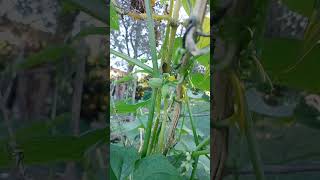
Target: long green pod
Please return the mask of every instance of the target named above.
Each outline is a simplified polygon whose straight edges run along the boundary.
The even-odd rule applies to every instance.
[[[240,121],[243,123],[244,133],[246,137],[248,144],[248,149],[252,164],[253,167],[255,172],[256,178],[258,180],[265,180],[264,173],[262,166],[262,162],[261,158],[256,141],[254,133],[253,121],[244,96],[244,90],[238,78],[235,73],[234,71],[230,72],[231,82],[232,80],[233,87],[236,93],[236,96],[239,108],[240,114],[239,118],[246,118]]]
[[[165,96],[164,101],[164,112],[163,119],[160,132],[159,137],[159,150],[161,153],[164,149],[165,134],[165,130],[167,125],[167,121],[168,113],[167,114],[168,106],[168,100]]]

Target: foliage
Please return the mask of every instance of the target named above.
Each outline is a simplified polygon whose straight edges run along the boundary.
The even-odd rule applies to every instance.
[[[299,179],[300,175],[295,176],[283,175],[273,169],[267,169],[266,164],[273,165],[278,168],[290,169],[290,163],[303,164],[319,158],[318,154],[312,151],[318,151],[320,147],[315,147],[313,143],[305,140],[319,129],[319,103],[320,83],[314,79],[318,76],[319,62],[319,1],[309,1],[281,0],[281,6],[286,6],[291,10],[290,14],[301,14],[309,18],[309,22],[304,31],[304,35],[302,39],[298,37],[284,38],[280,33],[269,37],[266,32],[278,25],[277,18],[267,21],[268,17],[274,11],[267,9],[276,6],[273,1],[244,1],[239,1],[233,13],[242,17],[223,15],[224,21],[216,23],[217,32],[219,37],[226,45],[221,45],[217,48],[226,47],[225,51],[233,53],[234,57],[229,61],[228,57],[217,57],[215,65],[215,73],[220,74],[227,73],[232,87],[232,93],[236,96],[231,98],[232,103],[228,102],[234,114],[218,123],[213,127],[218,129],[228,127],[230,131],[228,159],[224,168],[233,172],[222,179],[263,179],[267,178],[290,179]],[[218,3],[215,8],[217,14],[222,8]],[[263,171],[275,173],[271,176],[264,175]],[[233,52],[229,47],[235,45],[238,49]],[[250,175],[242,175],[248,169],[250,169]],[[218,110],[226,106],[220,108],[221,104],[216,104]],[[297,173],[288,169],[287,173]],[[248,11],[235,11],[242,8]],[[289,23],[298,24],[300,21]]]
[[[132,99],[119,100],[112,102],[111,113],[112,111],[111,125],[115,126],[110,133],[122,135],[126,139],[121,146],[111,144],[111,168],[117,179],[124,179],[128,178],[139,179],[198,179],[205,177],[204,179],[208,179],[208,169],[204,170],[203,159],[198,157],[205,155],[209,158],[209,152],[206,144],[201,146],[201,140],[205,139],[209,134],[208,130],[204,132],[199,129],[200,124],[207,127],[208,120],[200,122],[200,119],[193,117],[194,105],[203,102],[207,106],[208,104],[207,99],[202,97],[195,99],[193,95],[186,92],[203,93],[209,91],[210,87],[209,52],[204,53],[198,56],[193,56],[185,46],[186,40],[176,32],[178,28],[185,28],[192,27],[193,24],[184,25],[179,19],[179,12],[183,11],[182,7],[186,8],[188,15],[190,10],[194,10],[196,1],[192,1],[191,7],[186,0],[178,1],[169,0],[160,2],[168,5],[169,20],[165,15],[158,15],[154,7],[153,1],[146,0],[142,11],[146,21],[149,46],[149,54],[145,57],[151,57],[150,60],[143,61],[136,58],[131,58],[129,52],[127,55],[111,48],[111,54],[128,62],[132,65],[140,68],[150,76],[147,86],[152,89],[150,98],[136,103],[132,103]],[[110,19],[115,20],[121,25],[122,21],[118,19],[120,15],[123,16],[132,16],[133,20],[143,22],[141,19],[137,20],[135,12],[130,12],[122,15],[123,8],[118,3],[112,5],[117,13],[111,13]],[[157,39],[157,32],[154,27],[162,17],[166,17],[165,35],[162,39]],[[203,33],[209,33],[210,29],[210,18],[206,16],[202,22],[198,22],[195,26],[202,28]],[[209,44],[209,37],[201,37],[196,42],[198,48],[208,48]],[[135,80],[134,76],[129,75],[114,81],[117,84],[127,84]],[[175,158],[189,153],[189,160],[184,162],[180,161],[179,166],[175,166],[172,164]],[[133,113],[133,121],[121,123],[121,117],[129,113]],[[205,67],[205,72],[200,73],[194,70],[195,64],[200,64]],[[185,139],[192,146],[184,148]],[[113,26],[114,31],[122,31],[117,26]],[[159,53],[157,45],[161,43],[161,48]],[[187,19],[196,18],[187,16]],[[203,112],[209,112],[208,108]],[[136,7],[131,7],[131,9],[136,9]],[[190,119],[187,123],[185,119]],[[185,31],[185,36],[188,32],[189,31]],[[150,61],[152,66],[148,65]],[[205,14],[205,10],[201,13]],[[134,49],[139,47],[131,47]],[[176,150],[178,146],[180,150]]]

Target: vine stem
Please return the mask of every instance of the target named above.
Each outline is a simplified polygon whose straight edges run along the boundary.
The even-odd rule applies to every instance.
[[[154,27],[154,22],[152,16],[152,11],[150,3],[150,0],[144,0],[145,4],[147,17],[147,23],[148,31],[149,43],[151,50],[152,61],[153,67],[153,76],[155,77],[159,77],[159,71],[157,59],[156,48],[155,36]],[[157,98],[158,90],[158,88],[153,88],[152,92],[152,96],[151,103],[149,110],[148,121],[147,125],[146,134],[141,155],[142,158],[146,156],[147,154],[148,148],[150,141],[151,137],[150,139],[151,134],[153,121],[154,115],[154,111]]]
[[[153,130],[152,137],[151,137],[152,139],[150,144],[150,148],[149,146],[147,154],[148,155],[152,152],[153,148],[155,145],[157,137],[157,133],[159,125],[161,110],[161,94],[160,90],[158,90],[157,103],[156,109],[157,113],[157,116],[155,124]]]
[[[205,155],[210,154],[210,151],[208,150],[203,150],[199,151],[195,151],[192,153],[192,157],[194,157],[195,158],[200,156],[201,155]]]
[[[154,112],[157,96],[158,92],[157,94],[158,89],[156,88],[155,87],[152,91],[151,104],[149,108],[148,120],[146,130],[145,138],[141,155],[142,158],[146,156],[147,155],[148,147],[150,139],[152,126],[154,116]]]
[[[199,145],[199,141],[195,125],[193,119],[192,110],[191,112],[190,103],[188,96],[186,96],[186,100],[187,108],[189,115],[189,117],[191,125],[194,138],[194,141],[197,146]]]
[[[149,43],[151,51],[152,62],[153,66],[153,73],[154,77],[159,77],[159,71],[157,59],[156,42],[155,34],[154,29],[154,21],[152,15],[152,9],[150,4],[150,0],[145,0],[145,6],[147,17],[147,23],[148,33]]]
[[[152,68],[144,64],[140,61],[136,59],[134,59],[128,56],[116,51],[112,49],[110,49],[110,53],[115,55],[125,60],[130,63],[132,63],[137,66],[138,66],[147,72],[151,74],[153,73],[153,72]]]
[[[264,174],[262,166],[262,162],[261,158],[255,138],[255,135],[253,127],[253,123],[252,119],[246,100],[244,96],[244,90],[242,86],[241,85],[240,81],[236,75],[235,72],[231,72],[231,75],[230,73],[232,83],[236,92],[236,95],[238,99],[238,105],[241,109],[240,108],[239,118],[241,122],[239,122],[244,124],[239,126],[243,126],[243,130],[247,139],[248,145],[249,154],[251,159],[252,165],[255,171],[255,173],[257,180],[265,180]]]
[[[190,104],[188,96],[186,96],[186,99],[187,109],[189,113],[189,117],[191,125],[194,138],[195,143],[198,147],[199,144],[199,141],[198,136],[196,130],[196,128],[193,121],[192,110],[191,112]],[[191,175],[190,180],[193,180],[195,176],[195,171],[196,171],[199,158],[198,156],[196,157],[195,158],[195,162],[194,162],[192,171]]]
[[[208,137],[205,139],[200,143],[198,145],[195,150],[195,151],[199,151],[200,150],[204,147],[210,143],[210,137]]]
[[[170,36],[168,47],[168,54],[166,60],[166,62],[169,62],[171,60],[174,48],[173,49],[175,38],[175,37],[177,29],[178,26],[176,22],[178,21],[180,8],[181,8],[181,0],[177,0],[175,3],[174,12],[173,10],[172,18],[174,23],[171,23],[171,27]]]

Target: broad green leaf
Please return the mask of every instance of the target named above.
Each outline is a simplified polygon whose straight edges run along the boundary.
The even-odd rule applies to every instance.
[[[63,45],[53,45],[49,46],[37,53],[33,54],[32,54],[23,62],[19,64],[17,68],[20,69],[27,69],[42,65],[48,63],[55,63],[58,61],[63,59],[63,57],[69,57],[73,55],[74,53],[74,49],[68,45],[61,44]]]
[[[18,140],[28,138],[34,137],[49,136],[50,134],[50,130],[54,127],[61,124],[66,122],[71,119],[71,117],[70,113],[66,113],[58,116],[52,121],[49,122],[51,123],[48,123],[44,121],[32,123],[30,126],[23,128],[18,129],[15,135]]]
[[[201,90],[208,91],[210,90],[210,76],[201,74],[202,73],[193,73],[195,74],[191,74],[191,80],[194,86],[199,89]]]
[[[134,80],[134,77],[132,75],[129,75],[125,76],[120,79],[115,81],[116,85],[117,84],[128,82]]]
[[[110,147],[110,162],[111,168],[115,174],[118,180],[124,180],[128,177],[132,171],[133,173],[135,163],[139,158],[139,156],[137,150],[133,147],[126,148],[111,144]]]
[[[203,55],[196,58],[197,61],[202,65],[206,67],[208,67],[208,66],[210,62],[210,54],[208,54],[210,53]]]
[[[167,157],[169,161],[174,167],[178,169],[178,167],[179,169],[182,163],[182,161],[185,161],[186,160],[186,156],[184,152],[185,151],[179,151],[181,152],[173,155],[167,156]]]
[[[110,3],[110,26],[112,29],[119,30],[119,18],[114,6],[113,3]]]
[[[134,104],[129,104],[125,101],[122,101],[116,102],[115,107],[115,109],[112,108],[111,111],[112,112],[114,111],[118,113],[133,113],[137,111],[137,109],[147,105],[150,101],[150,99],[148,100]]]
[[[177,49],[182,47],[182,39],[184,38],[180,37],[176,37],[178,38],[175,38],[174,44],[174,48],[173,52],[176,52]]]
[[[108,15],[107,4],[105,1],[101,0],[64,0],[62,1],[66,1],[73,5],[80,10],[96,18],[105,23],[109,22],[108,21]]]
[[[303,1],[299,0],[282,0],[289,8],[290,9],[299,13],[305,16],[310,17],[314,6],[315,0],[307,0]]]
[[[80,137],[72,136],[47,136],[32,138],[26,138],[17,141],[18,144],[24,155],[24,163],[28,165],[34,165],[47,164],[59,162],[75,161],[79,161],[83,159],[84,154],[88,148],[100,142],[106,143],[107,134],[108,136],[107,128],[103,129],[100,129],[88,132]],[[7,150],[6,145],[6,141],[0,141],[0,167],[7,167],[11,165],[13,161]]]
[[[72,38],[72,41],[79,40],[77,39],[83,38],[90,35],[107,35],[108,31],[107,32],[107,27],[87,27],[82,30]]]
[[[206,16],[203,21],[202,28],[202,32],[208,34],[210,34],[210,17],[208,17]],[[210,37],[200,37],[200,38],[197,44],[198,48],[203,48],[210,45]]]
[[[302,52],[302,48],[303,42],[298,40],[284,39],[264,39],[263,44],[261,62],[267,73],[269,74],[273,81],[273,83],[283,85],[292,88],[301,89],[314,92],[320,92],[320,81],[314,81],[319,75],[320,63],[319,59],[320,55],[320,45],[316,46],[313,50],[306,55],[302,61],[299,61],[299,57],[301,57]]]
[[[152,155],[145,158],[144,158],[137,162],[135,171],[134,171],[133,175],[133,179],[146,180],[182,180],[176,168],[171,164],[170,163],[165,156],[161,155]]]
[[[110,175],[110,180],[117,180],[117,176],[116,178],[115,174],[111,168],[109,169]]]
[[[175,38],[174,42],[174,46],[173,53],[174,53],[176,52],[178,48],[182,48],[182,39],[184,38],[180,37],[176,37],[178,38]],[[163,53],[165,53],[165,48],[169,48],[167,47],[162,46],[159,54],[159,58],[161,58]]]
[[[185,11],[189,16],[190,14],[190,10],[188,2],[188,0],[182,0],[182,4]],[[195,4],[195,0],[190,0],[191,6],[191,8],[193,8]]]

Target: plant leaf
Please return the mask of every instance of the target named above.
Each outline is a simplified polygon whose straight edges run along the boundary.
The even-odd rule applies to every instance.
[[[30,165],[49,164],[51,163],[73,161],[79,161],[83,159],[83,156],[87,149],[99,142],[103,142],[106,143],[107,135],[108,135],[107,128],[106,128],[87,132],[87,133],[79,137],[73,136],[45,136],[33,138],[25,138],[18,141],[17,142],[24,155],[24,163]],[[0,144],[1,148],[0,153],[0,167],[9,167],[13,160],[6,148],[6,141],[1,141]]]
[[[191,80],[194,86],[199,89],[206,91],[209,91],[210,89],[210,76],[201,74],[202,73],[193,73],[195,74],[191,74]]]
[[[113,3],[111,3],[110,6],[110,28],[111,28],[115,30],[119,30],[119,19],[118,15],[116,11]]]
[[[87,27],[82,30],[72,38],[72,41],[79,40],[77,39],[83,38],[89,35],[107,35],[108,31],[107,32],[107,27]]]
[[[135,79],[134,78],[132,75],[128,75],[126,76],[125,76],[120,79],[115,81],[116,85],[117,84],[128,82]]]
[[[313,92],[320,92],[320,81],[313,81],[319,75],[320,63],[319,59],[320,55],[320,46],[317,46],[307,54],[301,62],[297,64],[300,56],[303,44],[303,41],[296,40],[290,39],[264,39],[262,53],[261,62],[266,71],[270,76],[274,84],[278,84],[297,89],[301,89]]]
[[[129,176],[132,171],[133,173],[135,163],[139,158],[139,157],[138,153],[134,147],[130,147],[128,148],[122,147],[115,145],[111,144],[110,147],[110,154],[111,154],[110,158],[110,162],[111,168],[113,171],[118,180],[125,180],[127,176]]]
[[[109,22],[108,21],[108,16],[107,3],[103,0],[64,0],[62,1],[66,1],[73,5],[80,10],[96,18],[105,23]]]
[[[17,65],[17,68],[20,70],[24,69],[28,69],[48,63],[55,63],[63,59],[63,57],[69,57],[73,55],[75,53],[73,48],[72,47],[68,45],[63,44],[61,45],[53,45],[49,46],[37,53],[33,54],[32,54],[23,62]]]
[[[134,113],[138,110],[137,109],[147,105],[150,101],[150,99],[148,100],[134,104],[127,104],[126,101],[120,101],[116,102],[115,107],[115,109],[111,108],[111,112],[116,111],[116,112],[121,114],[122,113]]]
[[[137,162],[136,168],[133,174],[133,179],[146,180],[182,180],[176,168],[172,165],[170,163],[166,158],[165,156],[161,155],[152,155],[145,158],[144,158]]]

